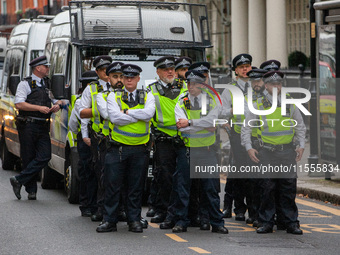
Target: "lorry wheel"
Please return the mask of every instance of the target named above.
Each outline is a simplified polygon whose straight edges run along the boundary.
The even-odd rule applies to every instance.
[[[1,155],[2,165],[2,169],[5,170],[14,170],[14,166],[16,162],[16,157],[12,153],[8,151],[5,140],[3,138],[1,143],[2,145]]]
[[[64,179],[64,188],[66,192],[69,203],[74,204],[80,203],[79,202],[79,183],[77,175],[78,155],[76,148],[71,148],[71,152],[65,162]]]
[[[41,187],[44,189],[58,189],[60,188],[60,184],[62,179],[60,174],[48,166],[46,166],[41,172]]]

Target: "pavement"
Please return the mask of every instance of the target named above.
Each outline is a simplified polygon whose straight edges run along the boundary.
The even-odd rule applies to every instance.
[[[306,166],[312,168],[308,163],[308,158],[310,154],[310,145],[307,141],[305,149],[304,154],[300,162],[298,162],[298,171],[297,190],[298,196],[303,196],[340,206],[340,170],[332,172],[330,180],[326,180],[324,172],[318,173],[314,172],[312,173],[307,171],[307,168],[302,166]],[[321,163],[321,170],[323,165]]]

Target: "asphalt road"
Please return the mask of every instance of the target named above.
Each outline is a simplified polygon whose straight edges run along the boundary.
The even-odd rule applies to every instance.
[[[89,218],[81,217],[78,206],[69,204],[63,190],[44,190],[40,188],[40,183],[36,201],[28,201],[26,193],[22,188],[22,200],[17,200],[12,189],[8,178],[16,173],[9,171],[0,170],[0,255],[39,254],[133,254],[250,254],[339,254],[340,246],[340,208],[320,202],[303,198],[296,198],[300,214],[301,228],[305,231],[303,236],[295,236],[282,231],[276,231],[272,234],[259,235],[255,233],[255,229],[242,222],[237,222],[233,219],[226,219],[225,224],[229,230],[229,235],[223,235],[200,230],[196,228],[189,228],[187,233],[174,234],[169,230],[160,230],[157,224],[150,224],[148,229],[141,234],[128,232],[126,223],[118,223],[118,232],[104,233],[95,233],[97,223],[91,222]],[[146,208],[143,208],[143,215],[145,215]]]

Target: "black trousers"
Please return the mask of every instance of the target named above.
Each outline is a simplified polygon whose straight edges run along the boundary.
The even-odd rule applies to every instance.
[[[261,198],[261,202],[259,210],[259,222],[264,225],[268,225],[272,227],[274,224],[274,216],[276,212],[276,203],[278,198],[281,209],[281,222],[287,226],[298,223],[298,210],[295,202],[296,192],[296,176],[293,172],[292,178],[265,178],[261,179],[261,187],[262,193]],[[292,148],[281,151],[274,151],[274,152],[264,149],[260,149],[258,156],[262,165],[281,166],[279,165],[286,166],[295,165],[296,151]]]
[[[176,170],[176,165],[177,157],[176,150],[172,144],[172,140],[159,141],[155,140],[155,147],[154,158],[156,166],[156,171],[157,173],[156,178],[156,182],[158,186],[158,192],[156,202],[156,213],[160,213],[165,214],[167,213],[170,201],[170,196],[174,196],[173,189],[173,177]],[[174,216],[174,212],[170,210],[170,213]]]
[[[233,192],[234,204],[235,208],[234,209],[235,214],[242,213],[244,214],[251,205],[251,192],[248,178],[233,178],[233,174],[230,174],[227,181],[232,179],[232,188]],[[245,149],[241,144],[241,139],[239,134],[232,130],[232,134],[230,137],[230,142],[234,160],[234,164],[238,170],[242,167],[240,166],[247,164],[248,154]],[[246,198],[246,203],[244,202]]]
[[[104,207],[104,220],[110,222],[118,223],[118,215],[121,191],[124,182],[127,195],[127,206],[126,210],[128,219],[129,222],[140,221],[141,215],[141,208],[142,196],[146,172],[145,166],[149,160],[147,148],[145,145],[132,146],[124,145],[122,146],[114,146],[109,148],[105,158],[104,179],[105,190]]]
[[[83,141],[82,136],[80,131],[77,135],[77,148],[79,156],[78,168],[79,182],[79,201],[80,205],[79,207],[81,211],[89,210],[93,213],[97,212],[97,191],[98,185],[97,180],[95,174],[93,170],[93,165],[91,162],[91,148]]]
[[[26,122],[25,124],[21,124],[17,125],[19,137],[20,145],[20,155],[22,159],[22,172],[15,177],[21,184],[25,186],[25,190],[29,193],[33,192],[37,192],[37,181],[39,172],[46,166],[51,158],[51,142],[49,132],[49,123],[42,124],[38,123],[30,122]]]

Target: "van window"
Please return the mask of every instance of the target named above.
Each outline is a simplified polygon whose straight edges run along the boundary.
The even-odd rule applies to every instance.
[[[58,43],[54,43],[53,46],[51,54],[51,60],[50,58],[51,64],[51,68],[50,66],[51,74],[50,72],[51,75],[56,74],[65,74],[66,63],[67,53],[67,43],[65,42],[62,42]]]
[[[3,84],[2,90],[3,92],[7,91],[7,93],[11,94],[8,88],[9,84],[9,77],[15,75],[20,77],[21,79],[22,73],[22,67],[24,59],[24,51],[20,49],[12,49],[7,52],[6,61],[3,71],[3,80],[2,84]]]

